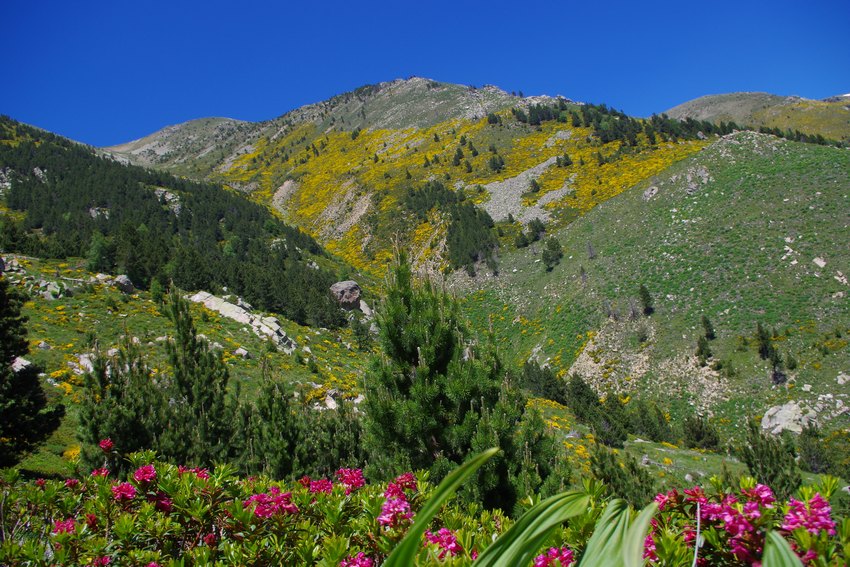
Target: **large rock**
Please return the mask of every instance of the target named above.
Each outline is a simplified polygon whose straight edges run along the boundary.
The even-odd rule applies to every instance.
[[[349,280],[335,283],[331,286],[330,290],[342,308],[351,310],[360,308],[361,289],[357,282]]]
[[[278,348],[290,355],[294,350],[297,344],[285,333],[276,317],[264,317],[252,314],[246,309],[207,292],[199,292],[189,298],[191,302],[201,303],[207,308],[244,325],[249,325],[257,336],[271,339]]]
[[[122,293],[129,294],[133,293],[135,291],[135,287],[129,277],[125,275],[118,275],[114,280],[114,284]]]
[[[805,426],[811,423],[815,423],[817,415],[810,409],[801,407],[798,402],[792,401],[780,406],[774,406],[768,409],[762,418],[761,425],[762,429],[770,434],[777,435],[787,430],[799,434]]]

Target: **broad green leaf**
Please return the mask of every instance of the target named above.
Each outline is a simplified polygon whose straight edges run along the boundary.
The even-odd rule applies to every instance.
[[[476,566],[487,567],[495,567],[503,565],[527,565],[554,530],[564,521],[586,511],[588,502],[587,496],[577,491],[572,491],[554,496],[532,507],[508,531],[503,534],[479,556],[475,563]]]
[[[593,533],[580,563],[580,567],[619,567],[623,565],[622,555],[623,543],[628,535],[629,521],[629,511],[627,503],[619,498],[610,502],[602,516],[597,523]]]
[[[643,509],[630,526],[626,540],[623,543],[623,558],[625,567],[642,567],[644,564],[643,556],[644,544],[650,523],[657,510],[657,504],[653,502]]]
[[[789,543],[780,535],[775,530],[768,533],[762,564],[765,567],[802,567],[803,564],[791,548]]]
[[[415,564],[415,559],[420,549],[423,535],[428,528],[431,521],[440,509],[443,503],[451,497],[460,486],[467,479],[488,460],[499,452],[499,448],[491,448],[472,458],[448,475],[439,485],[430,499],[417,514],[414,522],[406,536],[395,548],[383,564],[384,567],[409,567]]]

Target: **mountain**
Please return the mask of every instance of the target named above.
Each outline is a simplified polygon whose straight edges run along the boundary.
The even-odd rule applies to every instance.
[[[272,208],[357,268],[380,275],[396,244],[408,247],[417,263],[435,272],[463,268],[473,272],[485,263],[495,270],[497,240],[517,227],[536,218],[556,224],[565,223],[613,195],[698,150],[707,143],[698,128],[710,133],[711,125],[683,125],[667,120],[639,121],[607,107],[576,103],[560,97],[514,97],[494,87],[475,88],[415,78],[369,86],[291,112],[268,123],[242,124],[218,121],[194,122],[166,129],[140,141],[105,149],[115,155],[198,178],[225,184]],[[493,227],[501,221],[511,226]],[[430,192],[423,201],[421,191]]]
[[[808,135],[820,135],[827,139],[841,141],[850,141],[850,96],[846,95],[831,97],[824,100],[812,100],[794,96],[781,96],[764,93],[750,93],[744,92],[703,96],[670,109],[665,113],[673,118],[681,120],[688,118],[716,123],[731,121],[744,126],[797,130]]]

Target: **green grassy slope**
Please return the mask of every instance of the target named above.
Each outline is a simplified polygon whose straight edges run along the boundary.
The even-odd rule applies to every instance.
[[[502,251],[502,275],[484,284],[457,276],[452,285],[466,293],[467,310],[482,328],[491,324],[498,338],[520,360],[531,356],[554,366],[562,374],[579,369],[602,390],[647,393],[681,409],[688,403],[715,411],[734,425],[745,415],[759,415],[769,406],[794,398],[814,407],[821,401],[823,419],[846,423],[846,414],[838,415],[848,396],[835,380],[850,368],[850,309],[846,276],[850,271],[850,154],[845,150],[792,143],[752,132],[730,135],[694,156],[597,207],[557,233],[566,257],[548,274],[540,261],[540,246],[530,251]],[[758,321],[778,331],[774,343],[785,358],[790,353],[798,363],[787,385],[773,386],[768,365],[745,340],[753,335]],[[697,365],[694,353],[704,314],[712,320],[719,336],[710,346],[721,367],[716,371]],[[629,319],[630,303],[639,307],[638,288],[644,283],[654,298],[656,313]],[[589,258],[588,245],[594,249],[595,259]],[[832,401],[817,397],[835,393]]]

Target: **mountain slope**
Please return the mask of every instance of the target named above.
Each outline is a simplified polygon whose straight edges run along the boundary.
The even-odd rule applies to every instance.
[[[742,126],[777,128],[783,131],[791,129],[810,135],[821,135],[826,139],[846,141],[850,140],[850,98],[846,95],[820,101],[794,97],[786,97],[763,93],[731,93],[704,96],[674,107],[666,112],[671,118],[682,120],[689,117],[698,120],[705,120],[716,123],[733,121]]]
[[[598,206],[556,234],[566,254],[560,264],[547,274],[540,260],[541,246],[502,255],[502,275],[479,283],[455,275],[453,285],[467,295],[466,308],[482,328],[491,327],[507,352],[515,352],[520,362],[530,357],[551,365],[563,376],[576,371],[590,379],[601,392],[653,395],[680,409],[692,405],[714,413],[736,427],[746,415],[762,415],[767,407],[795,400],[819,413],[822,423],[847,426],[847,393],[840,388],[850,367],[850,312],[848,278],[850,271],[850,176],[850,154],[845,150],[790,142],[753,132],[729,135],[691,157]],[[780,377],[757,352],[755,333],[757,322],[776,332],[771,341],[783,360]],[[701,316],[708,316],[718,335],[709,345],[713,354],[702,367],[695,356],[698,338],[704,333]],[[656,312],[644,317],[638,290],[643,283],[650,292]]]

